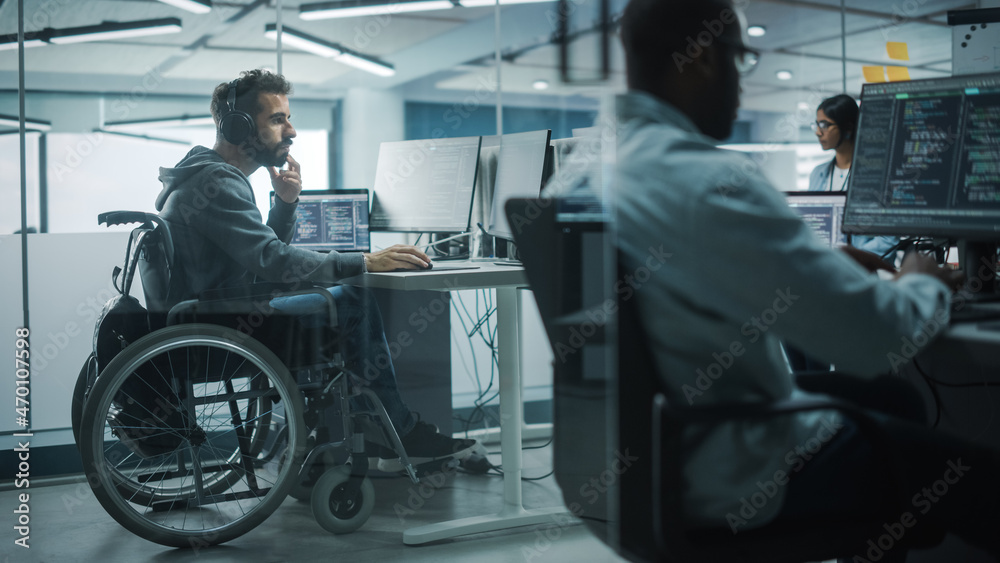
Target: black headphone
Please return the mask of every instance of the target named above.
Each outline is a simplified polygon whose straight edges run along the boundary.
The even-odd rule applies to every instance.
[[[236,103],[238,78],[229,84],[226,107],[219,121],[219,129],[227,142],[236,145],[240,145],[255,135],[256,131],[254,119],[247,113],[236,109]]]
[[[843,142],[848,141],[852,141],[854,134],[854,130],[850,130],[842,134],[834,148],[835,149],[839,148]]]

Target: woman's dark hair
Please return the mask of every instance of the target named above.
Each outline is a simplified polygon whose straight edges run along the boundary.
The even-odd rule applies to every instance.
[[[841,94],[823,100],[818,106],[817,111],[822,111],[841,129],[841,138],[846,141],[854,141],[857,129],[859,110],[857,103],[851,96],[845,94]]]

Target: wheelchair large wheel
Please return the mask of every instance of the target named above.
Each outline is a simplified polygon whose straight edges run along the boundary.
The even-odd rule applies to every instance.
[[[188,324],[163,328],[136,341],[114,358],[102,372],[86,398],[79,442],[88,481],[107,512],[127,529],[148,540],[175,547],[193,547],[223,543],[244,534],[262,522],[285,498],[301,466],[305,441],[302,397],[284,365],[263,344],[234,330],[216,325]],[[271,420],[281,417],[286,427],[285,463],[258,460]]]
[[[85,361],[74,387],[73,394],[71,400],[71,425],[76,446],[79,450],[80,444],[80,427],[83,415],[84,404],[86,397],[87,387],[96,379],[97,361],[92,352]]]

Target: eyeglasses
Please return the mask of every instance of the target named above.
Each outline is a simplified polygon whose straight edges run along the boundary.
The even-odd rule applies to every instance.
[[[735,62],[736,68],[740,75],[747,76],[751,74],[758,64],[760,57],[760,52],[756,50],[739,43],[721,37],[717,39],[720,43],[727,45],[735,50]]]
[[[811,124],[811,127],[814,132],[818,134],[826,132],[830,127],[836,127],[835,123],[828,121],[824,120],[822,121],[816,121]]]

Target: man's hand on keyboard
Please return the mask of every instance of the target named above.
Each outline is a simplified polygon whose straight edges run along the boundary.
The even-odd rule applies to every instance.
[[[921,273],[933,276],[947,285],[952,291],[956,291],[961,288],[965,278],[964,273],[959,270],[939,267],[934,259],[928,256],[915,252],[911,252],[906,255],[896,276],[896,279],[908,274],[915,273]]]
[[[870,272],[874,272],[878,270],[884,270],[895,273],[896,271],[894,267],[884,260],[877,254],[846,245],[840,247],[839,249],[852,258],[859,264]]]
[[[424,269],[430,267],[431,259],[424,253],[414,246],[406,245],[394,245],[385,249],[365,255],[368,272],[386,272],[401,269]]]

